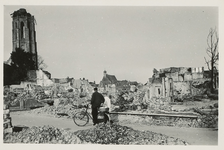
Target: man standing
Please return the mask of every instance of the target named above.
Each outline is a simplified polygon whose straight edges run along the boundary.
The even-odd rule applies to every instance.
[[[111,110],[111,100],[108,96],[108,92],[107,92],[103,93],[103,94],[105,101],[103,106],[109,109],[109,113]],[[110,96],[111,98],[111,95]]]
[[[106,92],[104,93],[103,94],[105,101],[103,105],[104,107],[108,108],[108,110],[105,115],[105,122],[106,124],[108,120],[109,122],[109,119],[112,124],[112,121],[111,121],[109,112],[111,112],[111,96],[110,94],[108,98],[108,92]]]
[[[105,100],[102,94],[98,93],[98,89],[96,88],[94,88],[94,94],[93,92],[91,100],[92,110],[93,124],[94,125],[98,123],[97,121],[98,109],[101,105],[102,102],[103,104]]]

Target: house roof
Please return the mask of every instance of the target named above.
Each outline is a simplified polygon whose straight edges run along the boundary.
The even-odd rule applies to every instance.
[[[136,81],[130,81],[130,85],[136,85],[137,87],[138,83],[137,81]]]
[[[100,85],[98,86],[104,86],[110,84],[116,84],[118,82],[115,76],[114,75],[110,75],[106,74],[100,82]],[[104,71],[104,73],[105,73],[105,72]]]
[[[45,74],[51,75],[48,71],[42,70]]]
[[[115,76],[113,75],[108,75],[107,73],[106,78],[110,80],[109,81],[113,84],[117,82],[117,80]]]

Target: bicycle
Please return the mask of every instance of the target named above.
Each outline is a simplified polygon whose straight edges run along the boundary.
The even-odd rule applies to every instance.
[[[84,126],[89,123],[89,119],[93,120],[92,115],[90,115],[90,113],[88,111],[89,106],[88,104],[86,105],[82,106],[86,109],[83,111],[75,113],[74,117],[73,118],[74,123],[78,126]],[[109,122],[109,118],[105,112],[104,120],[100,122],[105,122],[105,124],[108,120]]]

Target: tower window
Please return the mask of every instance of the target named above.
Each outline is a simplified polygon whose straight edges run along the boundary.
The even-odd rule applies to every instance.
[[[20,25],[21,31],[21,37],[24,38],[25,38],[25,27],[23,22],[21,22],[21,27]]]

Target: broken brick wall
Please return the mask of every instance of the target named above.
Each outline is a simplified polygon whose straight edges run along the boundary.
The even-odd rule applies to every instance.
[[[162,97],[163,96],[162,92],[163,93],[162,83],[155,83],[151,84],[149,88],[150,90],[149,91],[150,99],[154,97]]]
[[[173,82],[173,86],[174,94],[173,92],[174,96],[179,96],[177,95],[181,96],[191,94],[191,86],[190,82]]]
[[[48,78],[50,77],[49,76],[45,74],[42,70],[36,70],[36,79],[37,85],[44,86],[52,86],[54,84],[52,80]]]

